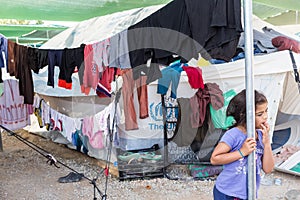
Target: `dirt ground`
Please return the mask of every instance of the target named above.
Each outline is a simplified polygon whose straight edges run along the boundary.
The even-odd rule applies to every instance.
[[[212,190],[214,183],[213,181],[173,181],[166,178],[160,178],[149,180],[123,181],[119,181],[117,177],[118,174],[117,169],[111,166],[110,175],[108,178],[102,173],[105,162],[90,157],[59,144],[54,143],[37,135],[31,134],[26,131],[18,131],[17,133],[34,144],[51,153],[55,158],[73,169],[84,174],[86,178],[78,182],[68,183],[59,183],[57,178],[66,176],[72,170],[59,164],[60,168],[50,165],[45,157],[6,132],[2,133],[3,150],[0,154],[0,199],[11,200],[45,200],[49,199],[53,200],[100,199],[157,199],[166,199],[170,200],[174,199],[201,199],[208,200],[212,199]],[[263,183],[259,191],[259,200],[263,200],[300,199],[300,196],[296,197],[300,190],[300,177],[280,172],[275,171],[263,179]],[[95,181],[97,188],[95,190],[92,180],[97,177]],[[275,184],[277,179],[281,181],[279,185]],[[106,193],[108,196],[101,196]]]

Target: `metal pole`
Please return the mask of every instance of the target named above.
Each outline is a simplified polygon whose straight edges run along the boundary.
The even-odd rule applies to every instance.
[[[2,131],[3,131],[0,127],[0,152],[3,152],[3,148],[2,137]],[[0,70],[1,70],[1,69],[0,68]]]
[[[244,20],[245,42],[245,65],[246,87],[246,94],[247,116],[247,133],[248,137],[255,138],[255,127],[254,124],[255,120],[254,93],[253,82],[254,77],[253,72],[253,33],[252,18],[253,20],[252,13],[252,0],[244,0]],[[254,200],[256,197],[256,170],[255,151],[248,156],[248,200]]]

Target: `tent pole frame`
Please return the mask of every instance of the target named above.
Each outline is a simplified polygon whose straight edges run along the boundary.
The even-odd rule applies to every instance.
[[[255,119],[254,90],[253,86],[254,81],[253,68],[253,31],[252,18],[253,20],[252,13],[252,0],[244,0],[244,10],[243,8],[244,14],[244,20],[245,42],[245,66],[246,88],[246,103],[247,109],[246,113],[247,119],[247,136],[250,138],[255,138]],[[248,200],[252,200],[256,199],[256,170],[255,151],[248,156]]]

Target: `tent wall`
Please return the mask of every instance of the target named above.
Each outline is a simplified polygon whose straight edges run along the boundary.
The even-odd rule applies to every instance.
[[[291,114],[296,113],[300,113],[300,108],[297,104],[300,95],[292,73],[292,65],[288,51],[278,52],[254,57],[254,88],[262,92],[267,96],[269,103],[268,110],[269,118],[268,120],[271,126],[271,135],[274,129],[278,110],[282,112]],[[127,150],[149,148],[155,144],[163,145],[163,120],[161,99],[161,95],[157,93],[157,81],[148,84],[148,99],[149,117],[145,119],[138,119],[139,130],[126,131],[124,127],[124,112],[123,97],[121,96],[119,104],[121,117],[118,125],[118,129],[120,140],[120,148]],[[209,82],[218,84],[223,92],[233,89],[237,92],[245,88],[244,58],[238,61],[221,64],[202,67],[203,78],[205,83]],[[51,106],[63,110],[66,114],[70,114],[78,118],[79,114],[87,115],[81,111],[77,112],[77,108],[81,107],[81,103],[86,106],[84,110],[90,110],[91,112],[100,111],[111,102],[109,101],[90,101],[99,97],[86,96],[88,97],[59,97],[43,96],[49,101]],[[182,71],[179,86],[177,90],[177,97],[191,97],[195,94],[196,90],[192,89],[189,84],[187,75]],[[106,160],[106,150],[97,150],[90,148],[90,155],[97,158]],[[135,92],[134,101],[137,114],[139,106]],[[300,55],[295,55],[296,62],[300,62]],[[110,161],[114,162],[116,157],[115,151],[113,153],[113,159]]]
[[[292,65],[290,59],[288,51],[283,51],[266,55],[254,57],[254,88],[262,92],[267,96],[269,104],[268,106],[269,122],[271,126],[271,134],[274,129],[279,106],[281,103],[281,111],[286,112],[291,112],[291,111],[300,113],[300,107],[295,105],[288,109],[288,106],[283,106],[282,101],[292,95],[296,98],[300,98],[299,92],[289,88],[297,87],[297,84],[291,80],[286,81],[286,77],[291,76]],[[160,94],[157,94],[157,82],[153,82],[148,87],[149,107],[150,117],[138,120],[139,130],[125,131],[124,125],[124,121],[121,121],[120,128],[120,137],[126,138],[130,144],[130,140],[150,139],[163,137],[163,131],[162,112],[158,112],[157,110],[161,110],[161,98]],[[245,84],[244,59],[234,62],[204,67],[202,67],[203,76],[205,83],[209,82],[218,84],[223,92],[233,89],[238,92],[246,87]],[[189,98],[195,94],[196,90],[192,89],[191,88],[188,82],[188,78],[184,72],[181,73],[180,83],[177,92],[177,98],[184,97]],[[137,96],[135,98],[135,108],[138,108]],[[137,142],[131,142],[136,144],[138,149],[140,145],[144,145]],[[154,139],[153,142],[148,144],[150,146],[154,144],[158,140]],[[125,106],[120,103],[121,108]],[[299,56],[295,58],[299,61]],[[129,149],[134,147],[130,146]]]
[[[284,86],[284,91],[281,99],[281,103],[279,109],[280,112],[291,115],[300,115],[300,110],[299,106],[300,98],[298,84],[295,83],[295,78],[293,73],[292,72],[288,72],[286,78],[286,83]],[[298,58],[298,62],[300,61]]]
[[[146,17],[160,8],[158,5],[157,7],[137,9],[107,16],[91,19],[83,22],[65,31],[48,41],[42,48],[47,49],[59,49],[77,47],[84,43],[90,43],[100,41],[124,30],[133,24]],[[282,100],[290,95],[289,90],[286,90],[285,81],[292,70],[292,64],[287,50],[270,54],[254,57],[254,88],[263,92],[267,97],[269,101],[269,122],[273,131],[279,106]],[[130,131],[124,130],[124,106],[122,102],[122,96],[120,101],[121,111],[121,120],[119,126],[119,132],[123,149],[136,149],[149,147],[158,142],[162,142],[163,134],[163,125],[161,107],[161,96],[156,92],[157,88],[157,82],[151,82],[148,87],[148,103],[150,115],[147,119],[138,119],[139,129]],[[205,83],[212,82],[217,83],[223,92],[233,89],[237,92],[245,88],[245,59],[223,64],[201,67],[204,80]],[[80,98],[84,94],[80,94],[80,88],[78,76],[74,73],[73,80],[73,89],[70,91],[58,88],[45,87],[47,76],[46,68],[39,75],[34,77],[35,92],[49,96],[48,99],[51,104],[58,107],[64,105],[65,114],[69,114],[74,111],[74,98],[67,98],[71,96]],[[196,91],[190,88],[187,77],[183,72],[182,75],[176,97],[191,97]],[[267,24],[255,17],[253,19],[254,28],[259,30]],[[66,98],[63,104],[55,102],[57,99],[51,96],[58,96]],[[281,103],[281,110],[284,112],[289,112],[288,107]],[[107,105],[106,102],[96,104],[100,110]],[[138,108],[137,98],[135,95],[135,108]],[[292,111],[300,113],[300,109],[296,107]],[[92,93],[86,98],[96,98]],[[299,57],[297,54],[295,62],[299,62]],[[299,93],[292,91],[294,95]],[[82,105],[76,104],[77,108]],[[73,113],[73,117],[78,115]]]

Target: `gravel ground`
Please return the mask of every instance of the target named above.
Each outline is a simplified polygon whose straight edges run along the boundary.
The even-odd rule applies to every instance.
[[[198,200],[211,200],[214,180],[195,181],[190,178],[179,180],[170,180],[166,178],[155,178],[144,180],[126,180],[120,181],[115,175],[116,169],[111,168],[111,173],[107,178],[103,172],[103,162],[67,148],[62,145],[53,143],[41,137],[29,133],[21,130],[18,134],[51,153],[57,160],[77,171],[84,174],[87,177],[78,182],[68,183],[59,183],[58,178],[67,175],[71,170],[59,164],[60,168],[54,166],[47,163],[47,159],[20,141],[4,132],[2,134],[3,150],[0,154],[0,199],[11,200],[72,200],[103,199],[144,200],[160,199],[173,200],[181,199]],[[284,196],[300,191],[300,178],[289,174],[274,171],[273,173],[265,177],[264,182],[259,192],[259,200],[271,199],[273,200],[288,199]],[[94,194],[94,187],[91,180],[98,177],[95,183],[101,194],[96,189]],[[273,184],[276,179],[281,179],[281,185]]]

